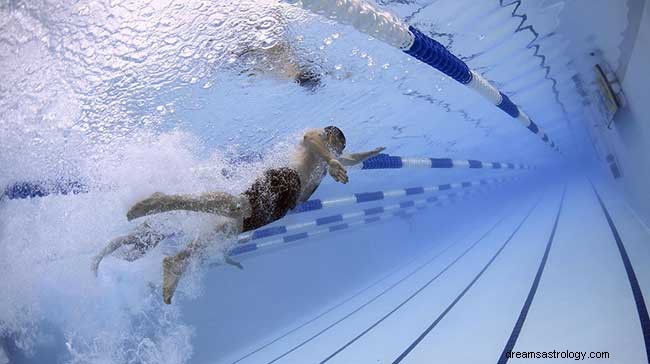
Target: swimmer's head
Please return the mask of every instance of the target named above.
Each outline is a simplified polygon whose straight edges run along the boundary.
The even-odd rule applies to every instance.
[[[346,145],[346,139],[343,133],[338,127],[334,126],[328,126],[324,128],[326,141],[327,145],[332,149],[338,154],[341,155]]]
[[[311,91],[315,90],[321,86],[321,75],[313,71],[309,70],[301,70],[296,76],[295,80],[300,86],[305,88]]]

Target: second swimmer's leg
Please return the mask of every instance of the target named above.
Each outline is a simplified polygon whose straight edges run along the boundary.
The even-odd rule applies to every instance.
[[[212,244],[215,236],[211,234],[208,236],[200,237],[191,242],[185,249],[173,256],[167,257],[163,259],[163,299],[166,304],[171,304],[171,300],[182,275],[189,265],[190,259],[201,255],[208,245]],[[235,236],[241,232],[242,226],[242,219],[237,219],[237,223],[227,223],[221,224],[217,227],[216,232],[225,234],[226,238]],[[243,269],[242,265],[231,259],[232,264],[237,266]]]
[[[152,214],[176,210],[183,210],[218,214],[226,217],[237,218],[244,218],[250,216],[250,205],[246,196],[235,196],[227,193],[219,192],[211,192],[202,194],[198,196],[188,195],[166,195],[158,192],[153,194],[148,198],[137,203],[127,212],[127,219],[130,220]]]

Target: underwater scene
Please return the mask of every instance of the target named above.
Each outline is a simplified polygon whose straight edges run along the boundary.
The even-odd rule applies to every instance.
[[[649,102],[647,65],[650,58],[650,6],[641,0],[0,0],[0,364],[31,363],[101,364],[442,363],[650,363],[650,319],[646,302],[650,297],[650,119],[642,108]]]

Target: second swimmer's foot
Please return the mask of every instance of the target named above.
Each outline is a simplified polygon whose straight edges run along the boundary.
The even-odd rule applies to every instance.
[[[127,213],[127,219],[130,221],[137,218],[158,212],[161,212],[163,202],[166,195],[160,192],[156,192],[149,197],[136,203],[131,208]]]

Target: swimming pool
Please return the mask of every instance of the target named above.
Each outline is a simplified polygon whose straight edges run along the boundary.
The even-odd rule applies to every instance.
[[[5,188],[0,203],[0,363],[475,363],[536,362],[529,358],[507,358],[510,352],[554,353],[562,363],[585,353],[585,360],[616,363],[645,363],[650,361],[650,325],[644,298],[650,290],[648,227],[628,204],[588,126],[604,114],[595,101],[596,87],[588,77],[593,61],[583,56],[600,44],[614,44],[597,51],[600,62],[616,64],[631,5],[603,1],[380,1],[373,11],[389,10],[400,21],[434,40],[501,92],[493,103],[453,79],[408,54],[363,23],[321,14],[311,5],[266,0],[231,2],[134,1],[14,2],[0,4],[0,83],[0,185]],[[387,147],[382,153],[349,170],[350,183],[343,185],[327,176],[311,198],[279,221],[231,239],[216,239],[207,257],[190,265],[170,306],[161,301],[161,261],[223,219],[209,214],[174,212],[151,217],[151,224],[170,237],[138,261],[128,262],[116,256],[104,258],[96,278],[91,271],[92,258],[113,238],[126,233],[138,224],[124,219],[130,205],[156,191],[190,194],[212,191],[240,194],[265,170],[285,165],[306,129],[336,125],[345,132],[349,152]],[[224,251],[243,265],[243,270],[222,263]],[[516,118],[525,112],[536,126]],[[590,17],[577,18],[588,7]]]

